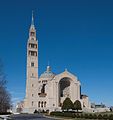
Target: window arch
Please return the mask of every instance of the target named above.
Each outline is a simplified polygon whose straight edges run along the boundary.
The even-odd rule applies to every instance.
[[[44,103],[44,107],[46,107],[46,100]]]
[[[32,105],[33,107],[34,103],[32,100]]]
[[[38,103],[38,107],[40,107],[40,100]]]
[[[34,62],[31,62],[31,67],[34,67]]]
[[[41,103],[41,107],[43,108],[43,100]]]

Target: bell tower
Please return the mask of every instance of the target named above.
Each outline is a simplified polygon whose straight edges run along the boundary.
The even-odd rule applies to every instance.
[[[26,71],[26,90],[25,105],[25,109],[30,112],[34,112],[35,109],[37,109],[37,94],[36,90],[37,92],[38,78],[38,42],[36,38],[36,30],[34,24],[34,17],[32,12],[32,20],[31,25],[29,31],[29,36],[27,44],[27,64],[26,68],[27,66]]]

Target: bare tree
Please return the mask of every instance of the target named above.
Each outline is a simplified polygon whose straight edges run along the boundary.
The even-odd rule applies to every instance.
[[[6,82],[7,84],[6,77],[6,76],[3,71],[3,65],[0,59],[0,113],[6,113],[9,108],[10,110],[11,104],[11,97],[9,93],[6,88]]]
[[[1,59],[0,62],[0,88],[3,87],[5,87],[6,83],[6,76],[3,71],[3,65]]]

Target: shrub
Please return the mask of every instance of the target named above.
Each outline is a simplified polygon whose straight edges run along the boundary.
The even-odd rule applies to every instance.
[[[80,118],[80,114],[77,113],[76,116],[78,118]]]
[[[70,117],[75,118],[75,114],[70,112],[66,112],[68,113],[64,113],[64,117]]]
[[[88,117],[89,119],[93,119],[93,115],[91,114],[89,114]]]
[[[84,118],[84,115],[82,114],[80,114],[80,118]]]
[[[13,113],[10,112],[1,112],[0,115],[9,115]]]
[[[84,114],[84,118],[88,119],[87,118],[89,117],[88,114]]]
[[[108,115],[106,114],[104,114],[103,117],[103,119],[106,119],[104,120],[108,119]]]
[[[113,114],[110,114],[108,118],[110,119],[108,120],[113,120]]]
[[[65,117],[78,118],[91,119],[96,119],[100,120],[98,119],[107,120],[113,120],[113,114],[108,115],[106,114],[103,115],[101,114],[96,115],[98,114],[89,114],[85,113],[87,114],[79,113],[73,113],[72,111],[66,112],[67,111],[63,112],[51,112],[50,115],[55,116],[59,116],[63,117],[61,116]]]
[[[36,109],[34,112],[35,113],[39,113]]]
[[[64,116],[62,117],[68,117],[75,118],[75,113],[67,112],[51,112],[50,115],[55,116],[62,116],[60,117]]]
[[[93,114],[93,119],[97,119],[99,117],[95,114]]]
[[[49,110],[46,110],[46,113],[49,113]]]
[[[51,112],[50,115],[55,116],[63,116],[65,114],[62,112]]]
[[[103,119],[103,117],[100,113],[98,116],[98,119]]]

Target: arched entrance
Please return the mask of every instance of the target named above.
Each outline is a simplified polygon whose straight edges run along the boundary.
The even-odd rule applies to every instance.
[[[65,98],[70,96],[70,87],[71,81],[70,83],[71,79],[67,77],[65,77],[63,78],[59,81],[59,106],[62,106],[62,104],[65,99]]]

